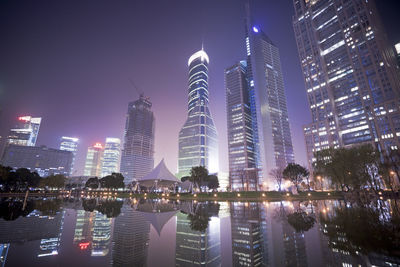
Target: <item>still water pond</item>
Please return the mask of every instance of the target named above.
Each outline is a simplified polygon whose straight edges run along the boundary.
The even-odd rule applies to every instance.
[[[19,199],[2,199],[0,203],[0,266],[11,266],[372,266],[396,266],[400,264],[400,220],[399,213],[400,205],[393,200],[379,201],[366,204],[347,203],[334,200],[297,202],[210,202],[121,199],[108,200],[102,199],[31,199],[25,202]]]

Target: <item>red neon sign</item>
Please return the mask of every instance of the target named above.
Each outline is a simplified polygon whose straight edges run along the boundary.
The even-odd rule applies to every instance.
[[[19,119],[18,120],[27,122],[28,121],[30,120],[29,116],[21,116],[17,118]]]
[[[94,148],[103,148],[103,145],[100,143],[95,143]]]
[[[83,243],[79,243],[79,246],[81,250],[86,250],[90,244],[89,242],[85,242]]]

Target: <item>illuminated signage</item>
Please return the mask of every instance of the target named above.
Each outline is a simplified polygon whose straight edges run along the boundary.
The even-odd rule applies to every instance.
[[[82,242],[84,243],[79,243],[79,247],[81,250],[85,250],[89,247],[90,243],[88,242]]]

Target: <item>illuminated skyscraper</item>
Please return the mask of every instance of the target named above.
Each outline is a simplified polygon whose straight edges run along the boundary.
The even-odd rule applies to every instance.
[[[0,265],[1,267],[5,267],[5,264],[7,259],[8,251],[10,247],[10,243],[4,243],[0,244]]]
[[[136,179],[141,178],[148,174],[154,168],[154,142],[155,120],[154,115],[151,109],[152,105],[148,98],[141,95],[138,100],[129,103],[125,126],[124,141],[124,145],[121,158],[121,172],[125,179],[125,183],[128,184]]]
[[[400,70],[400,42],[396,44],[395,47],[396,54],[398,66]]]
[[[231,222],[232,244],[232,256],[235,266],[268,266],[267,261],[267,257],[263,254],[267,254],[264,241],[263,228],[260,215],[261,213],[260,203],[254,202],[249,203],[231,202],[230,205]]]
[[[227,113],[228,146],[229,156],[229,183],[232,190],[256,190],[258,185],[258,174],[256,162],[255,148],[252,121],[250,97],[248,86],[248,81],[246,75],[247,69],[247,65],[246,61],[242,61],[225,70],[226,103]]]
[[[252,23],[250,11],[249,2],[246,3],[246,34],[245,39],[246,43],[247,65],[246,74],[248,82],[248,88],[251,114],[256,167],[260,170],[258,174],[260,178],[258,183],[263,186],[263,189],[274,188],[275,184],[274,180],[270,173],[272,169],[278,168],[285,168],[288,163],[294,162],[294,155],[291,137],[283,78],[280,59],[279,49],[260,28]]]
[[[312,117],[312,123],[303,127],[304,131],[309,165],[311,166],[314,152],[331,147],[347,147],[359,144],[368,143],[374,144],[381,151],[399,150],[400,145],[399,141],[400,131],[400,114],[399,110],[400,96],[400,80],[393,48],[388,43],[374,0],[363,1],[355,0],[344,1],[322,0],[294,0],[295,14],[293,20],[294,29],[301,65],[303,72],[308,101]]]
[[[121,142],[119,138],[106,138],[102,167],[102,177],[109,175],[113,173],[118,173],[120,169],[120,162],[121,146]]]
[[[94,212],[91,212],[83,210],[77,210],[75,229],[73,241],[74,244],[78,244],[79,247],[84,250],[89,248],[92,238],[92,231],[94,220]]]
[[[72,152],[68,151],[64,151],[43,146],[38,147],[34,146],[8,145],[5,150],[2,158],[0,162],[3,166],[9,166],[15,169],[24,168],[37,172],[42,177],[54,174],[61,174],[67,176],[70,174],[72,161]]]
[[[53,256],[58,255],[60,246],[61,244],[61,237],[63,229],[64,220],[65,214],[65,210],[63,211],[57,211],[63,215],[60,217],[56,217],[60,219],[60,226],[58,234],[50,238],[41,239],[40,244],[38,256],[39,257]]]
[[[122,207],[120,215],[115,218],[113,236],[112,259],[112,266],[146,266],[149,242],[150,224],[139,212],[134,210],[131,206],[126,204]]]
[[[70,175],[72,175],[75,161],[79,139],[77,138],[63,136],[62,138],[61,136],[60,150],[70,151],[73,153],[73,157],[71,167],[71,171]]]
[[[189,175],[190,171],[193,166],[204,166],[208,169],[210,173],[217,173],[219,168],[218,159],[218,151],[217,132],[208,106],[209,102],[208,81],[208,66],[209,60],[208,56],[204,50],[200,50],[192,55],[189,59],[188,64],[189,70],[188,89],[188,117],[179,134],[178,176],[184,176]]]
[[[18,123],[15,128],[11,129],[8,136],[7,140],[7,144],[11,144],[25,146],[35,146],[39,131],[41,120],[41,118],[33,118],[30,116],[22,116],[18,118]]]
[[[111,241],[112,218],[107,218],[107,216],[97,211],[95,211],[93,227],[92,232],[92,243],[91,256],[106,256],[109,252]]]
[[[101,171],[104,149],[103,151],[103,146],[101,143],[97,143],[93,146],[88,148],[88,150],[85,163],[84,172],[84,176],[93,176],[100,177],[101,175]]]
[[[191,222],[188,215],[180,212],[177,216],[176,243],[176,249],[175,266],[221,266],[221,248],[219,228],[220,226],[220,218],[212,217],[206,230],[202,231],[193,230],[191,227]]]

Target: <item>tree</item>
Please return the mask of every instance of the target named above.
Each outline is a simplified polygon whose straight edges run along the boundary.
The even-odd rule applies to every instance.
[[[85,187],[88,188],[95,189],[99,188],[99,179],[96,177],[92,177],[90,178],[89,178],[85,184]]]
[[[281,187],[284,177],[283,178],[283,173],[284,169],[280,167],[273,169],[270,171],[270,175],[274,178],[278,186],[278,190],[279,192],[281,191]]]
[[[66,180],[66,178],[64,175],[58,174],[56,175],[51,175],[45,178],[42,178],[40,181],[39,186],[41,187],[60,188],[64,188]]]
[[[396,177],[399,178],[400,176],[399,168],[400,164],[399,165],[400,159],[400,153],[396,151],[391,151],[388,155],[384,155],[382,163],[381,161],[379,167],[379,172],[386,187],[387,188],[388,188],[393,192],[397,191],[397,188],[398,182],[396,182]]]
[[[191,177],[189,176],[184,176],[181,178],[181,182],[184,182],[188,180],[190,181]]]
[[[109,188],[115,189],[120,188],[124,188],[125,186],[124,181],[123,183],[124,178],[122,174],[120,173],[111,173],[113,174],[104,177],[99,180],[100,184],[102,188]]]
[[[213,190],[218,188],[219,186],[219,181],[217,176],[215,175],[209,175],[207,179],[208,181],[208,185],[207,185],[209,189],[213,189]]]
[[[295,163],[289,163],[285,169],[284,168],[283,174],[284,178],[288,180],[294,184],[297,190],[298,192],[299,190],[299,185],[305,177],[309,175],[309,173],[307,169],[300,165]]]
[[[379,170],[378,171],[379,163],[379,153],[370,144],[351,147],[353,148],[339,148],[337,149],[331,148],[320,151],[315,154],[316,161],[314,163],[314,168],[315,172],[329,178],[333,184],[340,187],[344,191],[358,190],[367,185],[374,190],[380,189],[380,182],[378,178]]]
[[[307,213],[301,210],[300,210],[287,215],[287,217],[288,223],[294,228],[296,232],[301,233],[306,232],[311,229],[314,225],[316,221],[314,217],[307,215]]]
[[[200,191],[202,192],[202,186],[204,186],[204,182],[207,180],[208,176],[208,170],[203,166],[197,166],[192,168],[190,172],[191,179],[190,180],[194,183],[195,187],[200,187]]]
[[[98,211],[107,216],[107,218],[112,218],[116,217],[121,213],[121,209],[123,205],[123,201],[110,200],[106,200],[104,201],[100,201],[96,208]]]
[[[35,209],[41,212],[43,214],[41,215],[49,216],[53,216],[57,214],[61,209],[62,203],[61,199],[39,199],[34,202],[35,206]]]

